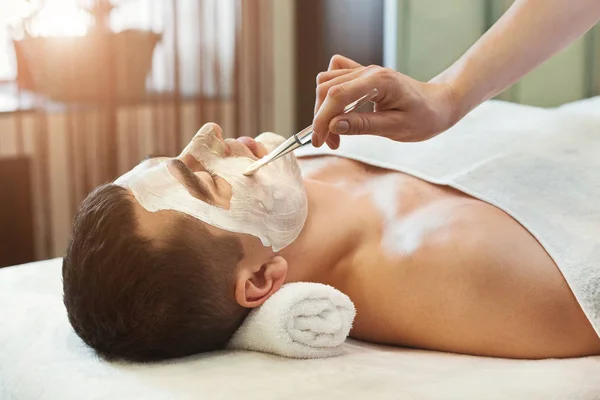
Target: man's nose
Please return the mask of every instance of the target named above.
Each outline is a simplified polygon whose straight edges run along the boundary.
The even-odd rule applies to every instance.
[[[223,132],[221,127],[216,123],[210,122],[211,123],[206,123],[204,126],[205,129],[209,130],[209,129],[213,130],[218,138],[222,141],[223,141]]]

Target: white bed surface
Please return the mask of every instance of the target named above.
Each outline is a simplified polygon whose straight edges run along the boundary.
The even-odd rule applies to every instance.
[[[202,355],[160,364],[144,365],[105,362],[97,358],[74,333],[67,320],[62,302],[61,259],[57,259],[20,266],[0,269],[0,400],[161,399],[317,399],[600,399],[600,357],[563,360],[521,361],[472,357],[378,346],[351,341],[345,345],[345,355],[337,358],[317,360],[293,360],[257,353],[225,352]]]

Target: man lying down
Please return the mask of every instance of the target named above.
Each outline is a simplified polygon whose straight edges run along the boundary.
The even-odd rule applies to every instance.
[[[436,185],[407,174],[332,155],[313,156],[297,159],[292,155],[268,165],[249,178],[241,175],[248,165],[284,139],[268,132],[256,138],[225,139],[218,124],[205,124],[178,157],[147,159],[113,183],[99,187],[81,204],[74,221],[73,236],[63,263],[64,299],[71,324],[80,337],[106,359],[155,360],[188,355],[222,348],[253,308],[259,306],[285,283],[303,281],[327,283],[347,294],[356,305],[357,315],[351,337],[372,342],[477,355],[516,358],[570,357],[600,354],[600,339],[555,262],[531,233],[503,210],[445,185]],[[600,181],[600,172],[596,171],[596,186]],[[458,157],[452,151],[446,158]]]

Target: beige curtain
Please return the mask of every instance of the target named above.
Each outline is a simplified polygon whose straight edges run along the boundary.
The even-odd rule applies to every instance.
[[[264,131],[273,130],[274,119],[273,112],[274,93],[273,88],[273,49],[272,14],[273,2],[278,0],[237,0],[238,12],[238,25],[236,45],[236,102],[236,136],[255,136]]]

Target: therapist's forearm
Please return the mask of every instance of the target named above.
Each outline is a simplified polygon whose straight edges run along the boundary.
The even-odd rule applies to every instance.
[[[592,27],[600,17],[600,0],[516,0],[507,12],[454,64],[431,81],[448,83],[452,89],[456,110],[456,120],[460,119],[479,104],[501,92],[544,61],[577,39]]]

